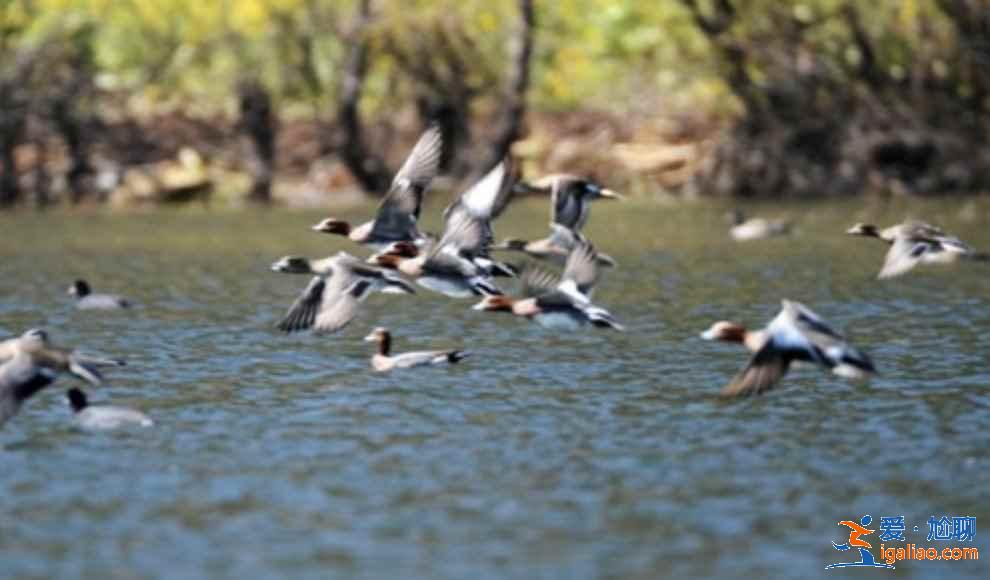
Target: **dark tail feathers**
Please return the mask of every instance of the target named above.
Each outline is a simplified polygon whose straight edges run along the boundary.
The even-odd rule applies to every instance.
[[[447,359],[450,363],[455,364],[471,355],[469,353],[459,350],[455,350],[447,353]]]

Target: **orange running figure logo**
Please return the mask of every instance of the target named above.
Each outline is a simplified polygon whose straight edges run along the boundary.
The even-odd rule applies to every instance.
[[[839,526],[847,526],[850,530],[847,542],[842,544],[832,543],[835,550],[846,551],[855,548],[859,550],[860,560],[856,562],[846,562],[827,565],[826,569],[849,567],[868,567],[894,569],[894,566],[881,562],[876,562],[872,554],[868,549],[872,547],[870,543],[860,538],[875,532],[867,527],[872,521],[871,515],[864,515],[858,523],[849,520],[837,522]]]

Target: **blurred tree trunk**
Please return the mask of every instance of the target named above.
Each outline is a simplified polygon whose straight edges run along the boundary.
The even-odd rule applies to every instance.
[[[357,13],[349,35],[351,48],[344,65],[342,86],[339,95],[337,109],[337,118],[344,135],[344,142],[338,149],[343,162],[361,185],[365,191],[383,193],[387,191],[392,178],[382,157],[371,152],[366,145],[364,128],[359,111],[359,105],[367,73],[369,48],[366,36],[367,28],[371,18],[371,0],[359,0]]]
[[[48,157],[49,153],[47,143],[44,135],[38,135],[34,140],[33,144],[36,152],[36,160],[32,180],[32,185],[35,193],[34,197],[36,209],[45,209],[51,202],[50,196],[51,182],[51,177],[48,171]]]
[[[248,199],[253,202],[267,204],[271,202],[271,192],[275,168],[277,123],[273,112],[272,101],[269,91],[256,79],[242,81],[238,87],[240,118],[237,126],[247,137],[251,144],[253,158],[250,164],[252,183]]]
[[[66,145],[70,163],[67,179],[71,204],[76,204],[80,202],[87,192],[84,179],[93,172],[88,160],[88,150],[87,141],[84,135],[83,124],[74,101],[78,93],[65,90],[60,92],[53,100],[51,111],[51,117],[56,130],[60,134]]]
[[[29,109],[28,92],[28,79],[41,50],[24,50],[17,53],[8,69],[0,68],[0,207],[8,207],[18,202],[20,195],[15,155],[15,149],[24,137]]]
[[[959,38],[960,50],[965,77],[972,85],[972,101],[982,107],[990,93],[990,0],[937,0],[937,3],[943,12],[952,20]]]
[[[512,39],[511,58],[511,68],[508,77],[508,93],[503,114],[492,144],[491,157],[479,168],[483,170],[492,167],[508,155],[512,144],[521,135],[527,102],[526,97],[529,86],[532,55],[534,46],[534,32],[537,25],[533,0],[518,0],[519,22]]]
[[[11,118],[16,113],[10,108],[1,95],[0,98],[0,106],[4,111],[4,118],[0,126],[0,207],[8,207],[16,203],[20,196],[14,150],[16,145],[19,141],[22,132],[23,124],[22,120]]]
[[[820,7],[800,13],[772,4],[758,14],[738,9],[743,3],[736,0],[680,0],[716,53],[724,82],[744,106],[744,113],[691,182],[702,193],[742,196],[809,196],[858,194],[870,191],[932,193],[985,191],[990,185],[990,151],[985,140],[990,126],[987,97],[990,86],[990,0],[937,0],[936,4],[955,28],[955,43],[936,41],[930,29],[931,14],[918,14],[913,27],[870,30],[863,23],[876,8],[849,0],[832,9]],[[904,66],[901,51],[906,51],[911,66]]]

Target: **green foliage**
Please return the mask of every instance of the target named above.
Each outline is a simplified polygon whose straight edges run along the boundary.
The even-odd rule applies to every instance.
[[[259,75],[273,90],[283,107],[327,108],[338,86],[355,1],[345,0],[0,0],[0,53],[11,54],[9,48],[86,25],[93,29],[93,54],[101,86],[125,89],[153,104],[171,101],[212,109],[232,106],[232,88],[243,74]],[[537,2],[538,27],[532,91],[533,104],[545,108],[572,108],[578,105],[636,109],[661,103],[684,107],[724,108],[727,94],[715,53],[681,0],[560,0]],[[384,0],[374,3],[376,15],[370,31],[374,48],[366,107],[395,107],[395,99],[407,97],[396,60],[385,47],[424,41],[438,28],[455,29],[472,41],[478,83],[489,84],[505,69],[506,45],[517,19],[515,2],[483,0]],[[878,59],[892,75],[911,67],[918,51],[951,45],[955,38],[933,0],[853,0],[868,33],[877,41]],[[835,66],[853,64],[862,56],[850,41],[848,30],[840,18],[822,18],[838,12],[848,0],[804,0],[796,3],[773,0],[735,0],[739,15],[731,36],[752,43],[782,33],[776,14],[789,13],[792,21],[809,23],[808,43],[816,51],[830,55]],[[697,0],[706,11],[712,1]]]

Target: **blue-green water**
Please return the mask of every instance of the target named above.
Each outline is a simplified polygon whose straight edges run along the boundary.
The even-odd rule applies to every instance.
[[[586,233],[621,264],[603,280],[596,299],[629,327],[626,334],[599,331],[560,336],[512,317],[471,311],[468,303],[428,294],[370,297],[360,319],[338,336],[283,336],[272,328],[307,279],[270,273],[267,266],[282,254],[329,255],[349,242],[307,231],[324,213],[160,213],[121,216],[58,213],[0,215],[0,336],[43,325],[62,344],[87,347],[129,360],[91,399],[142,408],[158,422],[153,430],[95,434],[74,430],[61,393],[74,382],[67,377],[34,399],[0,433],[0,578],[488,578],[846,577],[851,571],[825,572],[825,564],[855,559],[831,546],[848,538],[838,520],[904,515],[908,541],[924,547],[931,515],[977,516],[976,547],[986,548],[990,518],[990,265],[931,268],[885,283],[874,280],[886,249],[880,242],[841,235],[852,222],[869,219],[889,224],[911,214],[940,223],[976,246],[990,249],[990,202],[911,205],[848,204],[760,208],[798,219],[798,233],[789,239],[737,244],[727,239],[721,206],[636,203],[596,205]],[[729,317],[758,327],[774,315],[783,296],[807,303],[872,355],[882,374],[866,386],[850,384],[814,369],[795,369],[778,389],[761,398],[725,403],[716,393],[747,360],[741,349],[696,338],[712,321]],[[367,369],[370,347],[359,339],[376,324],[393,329],[399,350],[462,345],[475,355],[456,367],[373,376]],[[101,290],[127,294],[141,306],[129,313],[75,312],[63,290],[80,275]],[[498,236],[543,236],[547,217],[542,202],[528,201],[512,207],[496,227]],[[898,578],[988,577],[984,562],[898,562]]]

